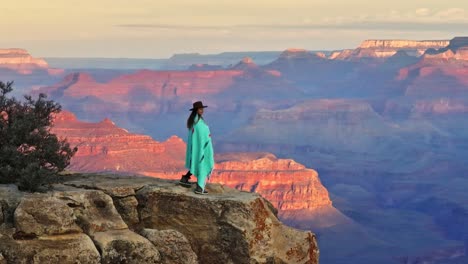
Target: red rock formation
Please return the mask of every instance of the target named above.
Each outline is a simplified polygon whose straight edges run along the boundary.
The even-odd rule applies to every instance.
[[[316,209],[323,206],[331,206],[332,203],[325,188],[321,183],[317,172],[289,159],[278,159],[273,154],[265,153],[229,153],[216,155],[216,169],[213,176],[212,181],[219,183],[241,190],[260,193],[274,204],[280,211],[299,210],[309,210]]]
[[[22,49],[0,49],[0,68],[4,68],[13,70],[21,74],[30,74],[37,70],[46,70],[49,74],[54,75],[63,73],[63,70],[57,69],[50,69],[46,61],[42,59],[37,58],[33,58],[26,50]]]
[[[203,71],[155,71],[144,70],[131,74],[122,75],[105,83],[99,83],[92,79],[89,75],[81,73],[75,73],[68,76],[61,82],[53,86],[41,88],[38,92],[42,92],[51,95],[55,99],[64,102],[83,99],[87,101],[88,108],[80,111],[93,112],[102,112],[106,113],[117,112],[125,112],[158,113],[168,111],[179,106],[187,101],[192,101],[193,97],[207,96],[223,92],[233,85],[235,77],[243,74],[243,71],[231,70]]]
[[[229,87],[233,81],[233,77],[241,74],[241,71],[201,71],[197,72],[181,71],[157,71],[143,70],[133,74],[119,76],[109,82],[104,84],[88,81],[84,82],[80,82],[66,89],[65,95],[68,96],[78,98],[91,95],[104,100],[108,100],[109,91],[112,91],[113,97],[127,97],[135,88],[144,89],[156,96],[168,98],[176,96],[192,96],[196,90],[197,95],[204,94],[211,94],[219,92]]]
[[[163,172],[167,173],[175,170],[174,175],[179,175],[179,171],[183,171],[183,155],[181,158],[181,154],[185,149],[185,145],[183,141],[177,137],[173,137],[164,142],[157,142],[148,136],[135,134],[130,133],[124,129],[118,127],[110,120],[106,119],[98,123],[90,123],[78,121],[73,114],[67,112],[63,112],[55,118],[55,123],[52,131],[62,138],[66,138],[72,147],[77,146],[78,150],[71,163],[70,169],[85,172],[110,171],[132,173],[156,172],[160,173]]]

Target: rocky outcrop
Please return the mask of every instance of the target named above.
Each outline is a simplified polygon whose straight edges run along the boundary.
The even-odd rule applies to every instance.
[[[289,48],[281,53],[278,59],[279,60],[289,60],[296,59],[315,60],[319,60],[324,59],[324,57],[322,53],[316,53],[310,52],[304,49],[293,48]]]
[[[446,47],[450,42],[447,40],[421,41],[407,40],[364,40],[358,48],[351,51],[350,50],[346,50],[338,54],[333,54],[332,59],[356,61],[368,58],[382,60],[390,57],[394,55],[399,51],[403,51],[411,56],[418,57],[422,55],[427,49],[438,49]]]
[[[449,44],[449,40],[424,40],[420,41],[412,40],[365,40],[360,44],[359,48],[379,48],[400,49],[404,48],[417,49],[441,48],[445,47]]]
[[[344,49],[346,50],[336,51],[332,52],[328,58],[332,60],[344,60],[349,57],[350,57],[353,51],[352,49]]]
[[[468,37],[456,37],[452,39],[451,39],[449,44],[447,48],[448,48],[454,51],[457,51],[461,49],[465,49],[468,48]]]
[[[26,50],[22,49],[0,49],[0,69],[3,68],[10,69],[17,72],[21,74],[30,74],[37,70],[46,70],[50,74],[61,74],[64,70],[54,69],[50,69],[46,61],[42,59],[38,58],[33,58]]]
[[[418,65],[437,64],[451,62],[468,61],[468,37],[456,37],[450,41],[448,46],[437,50],[433,49],[427,50],[424,55],[422,61],[418,63]]]
[[[258,68],[258,67],[255,63],[252,58],[248,57],[245,57],[238,63],[231,68],[231,69],[236,70],[244,70],[242,71],[254,69]]]
[[[5,204],[7,195],[13,193],[20,197],[18,205],[11,208],[15,213],[15,221],[9,220],[0,230],[0,254],[9,263],[182,263],[228,263],[318,263],[318,248],[314,234],[293,229],[283,225],[276,217],[267,201],[257,194],[242,192],[215,184],[208,184],[209,195],[201,196],[194,194],[192,189],[183,188],[171,181],[150,178],[101,175],[63,175],[63,182],[53,187],[48,193],[38,194],[21,194],[10,186],[0,185],[0,204]],[[120,203],[126,213],[137,209],[138,217],[135,222],[124,222],[119,210],[115,205],[118,201],[129,197],[135,198],[136,203]],[[35,208],[35,203],[44,206]]]
[[[22,49],[0,49],[0,64],[9,64],[13,65],[28,64],[32,64],[37,66],[38,67],[45,68],[49,67],[46,61],[42,59],[33,58],[26,50]]]
[[[316,171],[308,168],[290,159],[279,159],[272,154],[268,153],[260,153],[250,152],[248,153],[225,153],[216,155],[216,169],[213,173],[212,182],[220,183],[239,190],[258,193],[270,201],[274,207],[278,209],[278,217],[283,221],[295,227],[303,229],[314,229],[318,230],[328,227],[347,223],[351,222],[347,218],[334,208],[331,201],[327,190],[322,184]]]

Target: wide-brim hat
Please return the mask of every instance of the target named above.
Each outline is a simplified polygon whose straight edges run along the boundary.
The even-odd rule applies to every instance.
[[[189,110],[191,111],[195,110],[193,109],[205,108],[209,106],[202,105],[204,104],[200,101],[195,102],[193,104],[193,108]]]

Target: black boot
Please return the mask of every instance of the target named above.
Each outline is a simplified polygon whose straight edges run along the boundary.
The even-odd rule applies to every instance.
[[[205,190],[203,190],[197,183],[197,186],[194,192],[196,193],[194,194],[200,194],[202,195],[207,194],[209,193]]]
[[[180,178],[179,184],[183,186],[183,187],[187,187],[187,188],[191,187],[192,182],[189,182],[189,180],[191,176],[192,175],[190,171],[189,171],[184,175],[182,175],[181,180]]]

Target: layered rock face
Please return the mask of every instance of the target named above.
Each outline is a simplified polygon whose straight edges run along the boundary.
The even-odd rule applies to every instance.
[[[421,49],[425,49],[434,48],[434,49],[446,47],[449,43],[449,40],[425,40],[421,41],[409,40],[366,40],[361,43],[360,48],[389,48],[391,49],[396,48],[400,49],[402,48]]]
[[[290,159],[278,159],[273,154],[267,153],[262,153],[247,152],[243,153],[225,153],[216,155],[216,168],[213,174],[211,181],[225,185],[239,190],[258,193],[270,201],[278,210],[278,215],[281,220],[295,227],[303,229],[314,229],[319,230],[327,227],[339,225],[349,225],[351,221],[334,208],[331,201],[327,190],[322,184],[316,171],[308,168]]]
[[[30,74],[37,70],[47,70],[51,74],[59,74],[64,72],[58,69],[50,69],[46,61],[42,59],[38,58],[33,58],[26,50],[20,49],[0,49],[0,68],[4,68],[13,70],[21,74]]]
[[[211,196],[194,195],[193,190],[177,186],[175,182],[156,179],[135,177],[131,178],[105,175],[67,175],[62,184],[55,185],[51,191],[41,194],[25,194],[20,192],[13,186],[0,185],[0,203],[4,211],[9,214],[0,225],[0,256],[9,263],[193,263],[318,263],[318,248],[314,233],[295,230],[284,225],[276,218],[267,201],[257,194],[242,192],[218,185],[210,185]]]
[[[164,142],[160,142],[153,140],[150,136],[134,134],[130,133],[124,129],[118,127],[110,120],[106,119],[98,123],[90,123],[78,121],[72,113],[68,112],[63,112],[55,118],[54,125],[52,132],[57,134],[60,138],[66,138],[72,147],[78,146],[78,151],[72,161],[70,169],[76,171],[87,172],[108,171],[147,174],[154,176],[177,175],[183,168],[183,164],[184,160],[182,155],[185,155],[185,144],[180,138],[172,137]]]
[[[446,47],[450,42],[447,40],[423,41],[403,40],[366,40],[356,49],[352,51],[346,50],[338,54],[333,54],[332,59],[349,60],[359,60],[363,58],[368,58],[383,59],[388,58],[394,55],[399,51],[403,51],[410,55],[420,57],[427,49],[438,49]]]
[[[43,91],[51,93],[62,90],[62,95],[74,98],[80,98],[88,96],[93,96],[102,100],[116,102],[124,97],[132,96],[138,96],[131,92],[147,92],[147,95],[169,99],[178,96],[190,96],[204,94],[211,94],[219,92],[229,87],[233,81],[233,77],[240,75],[243,72],[231,70],[205,71],[157,71],[143,70],[132,74],[122,75],[106,83],[98,83],[89,75],[82,73],[75,73],[65,78],[63,82],[54,86],[45,88]],[[109,99],[109,91],[112,91],[112,95]]]
[[[468,61],[468,37],[457,37],[449,41],[448,46],[442,49],[436,50],[428,50],[424,55],[423,59],[424,59],[422,63],[431,63],[443,61]]]
[[[275,207],[281,212],[291,210],[310,210],[318,208],[322,206],[331,206],[332,204],[327,191],[320,181],[317,172],[289,159],[279,159],[269,153],[227,153],[217,155],[216,160],[216,169],[213,176],[213,181],[240,190],[259,193],[272,202]]]

